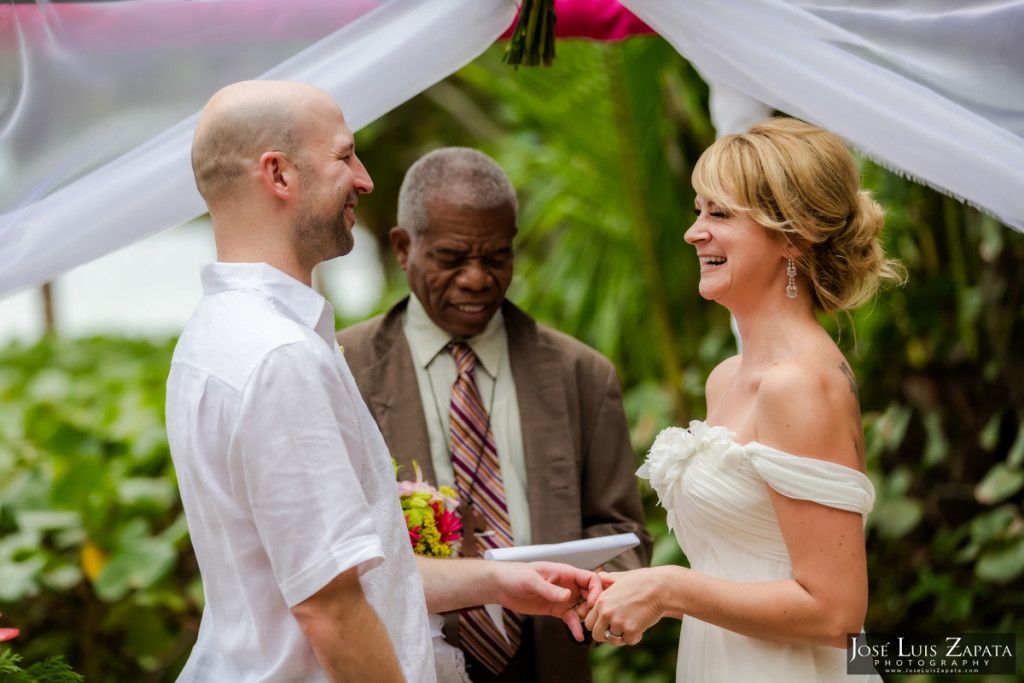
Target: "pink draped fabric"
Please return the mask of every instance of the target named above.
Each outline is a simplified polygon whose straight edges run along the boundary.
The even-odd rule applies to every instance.
[[[233,41],[251,42],[261,36],[287,37],[291,39],[318,39],[381,5],[378,0],[303,0],[302,4],[280,3],[275,6],[243,0],[212,2],[162,2],[118,2],[52,3],[0,5],[0,51],[16,50],[25,45],[37,50],[81,51],[165,47],[180,50],[214,41],[219,45]],[[197,30],[197,23],[210,30]]]
[[[225,40],[224,33],[195,31],[195,17],[199,14],[208,26],[231,27],[234,38],[250,42],[256,33],[304,39],[321,37],[329,29],[341,27],[381,4],[376,0],[323,0],[303,3],[298,13],[296,5],[284,3],[268,12],[263,6],[258,13],[250,0],[233,0],[216,3],[167,3],[167,10],[155,15],[150,9],[135,3],[69,3],[0,5],[0,51],[16,50],[21,42],[13,40],[15,26],[22,37],[50,33],[48,41],[28,41],[32,46],[51,45],[54,49],[84,51],[131,47],[157,47],[161,45],[181,49],[215,40],[221,45]],[[648,35],[656,33],[616,0],[556,0],[556,37],[615,41],[638,35]],[[514,21],[500,38],[508,39],[515,25]]]
[[[636,35],[654,34],[654,31],[616,0],[555,0],[556,21],[555,26],[556,36],[560,38],[578,38],[602,41],[617,41]],[[507,39],[511,36],[515,23],[502,35],[502,39]]]

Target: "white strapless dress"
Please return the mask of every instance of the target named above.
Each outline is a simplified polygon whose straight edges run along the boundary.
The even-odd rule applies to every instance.
[[[674,427],[662,431],[637,475],[650,480],[667,512],[668,526],[672,529],[693,570],[734,581],[759,582],[792,578],[792,567],[766,485],[784,495],[866,515],[874,505],[874,488],[868,477],[858,471],[830,462],[795,456],[757,443],[737,444],[729,430],[693,420],[688,430]],[[869,678],[846,675],[845,649],[821,646],[777,644],[740,635],[687,616],[682,621],[677,667],[677,682],[785,681],[790,682],[840,681],[846,683]]]

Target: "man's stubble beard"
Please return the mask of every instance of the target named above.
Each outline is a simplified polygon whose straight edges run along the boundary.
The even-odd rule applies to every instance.
[[[297,218],[298,224],[296,232],[301,244],[312,253],[316,254],[322,262],[323,261],[347,254],[351,251],[354,245],[354,239],[351,228],[346,223],[344,204],[342,203],[340,210],[335,214],[327,216],[314,214],[307,205]]]

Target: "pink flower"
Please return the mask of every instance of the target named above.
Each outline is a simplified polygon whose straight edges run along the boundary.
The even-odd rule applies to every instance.
[[[6,641],[14,638],[18,636],[20,632],[17,628],[0,628],[0,642]]]
[[[453,497],[446,494],[432,486],[422,478],[422,473],[417,463],[414,460],[413,465],[417,478],[413,481],[403,480],[397,482],[397,488],[400,499],[415,493],[424,493],[429,495],[431,501],[441,501],[452,507],[458,507],[458,501]]]
[[[399,481],[397,484],[398,493],[401,498],[418,492],[432,494],[432,487],[428,484],[420,480],[415,481]]]

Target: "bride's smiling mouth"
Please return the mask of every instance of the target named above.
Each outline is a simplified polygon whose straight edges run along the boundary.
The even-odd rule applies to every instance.
[[[727,262],[727,258],[722,256],[700,256],[699,260],[702,270],[713,268],[723,265]]]

